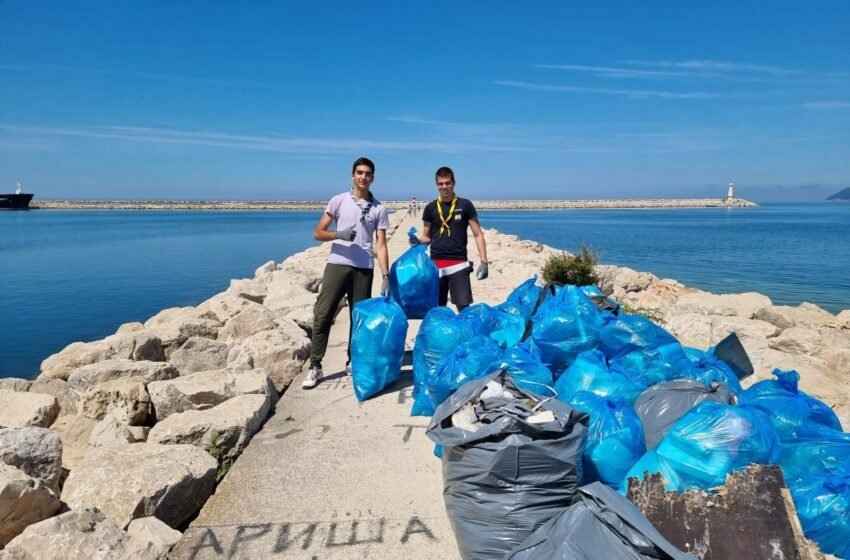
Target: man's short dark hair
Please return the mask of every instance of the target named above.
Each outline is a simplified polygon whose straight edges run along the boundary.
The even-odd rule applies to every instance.
[[[358,166],[363,165],[369,166],[374,176],[375,171],[375,166],[373,162],[369,159],[365,157],[359,157],[354,163],[352,167],[352,174],[354,174]]]
[[[444,166],[445,167],[441,167],[436,171],[435,178],[445,177],[449,177],[454,185],[455,181],[454,173],[452,169]]]

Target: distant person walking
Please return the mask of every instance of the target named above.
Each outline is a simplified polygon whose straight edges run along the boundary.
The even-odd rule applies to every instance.
[[[439,197],[425,206],[423,213],[423,231],[420,238],[410,237],[410,244],[430,243],[430,255],[440,272],[439,305],[443,306],[447,305],[449,296],[459,312],[473,303],[470,275],[472,271],[472,263],[468,260],[467,249],[467,228],[472,230],[479,256],[481,260],[477,274],[477,280],[487,279],[489,271],[485,239],[479,223],[476,210],[471,201],[458,197],[455,193],[455,178],[452,169],[442,166],[436,172],[435,176]]]
[[[314,312],[310,368],[302,383],[302,388],[309,389],[315,387],[323,376],[322,365],[334,316],[342,297],[347,295],[350,315],[356,302],[370,298],[373,279],[374,260],[376,256],[383,276],[381,295],[389,293],[388,258],[386,231],[389,227],[387,213],[384,207],[371,193],[370,187],[374,179],[375,166],[372,161],[364,157],[356,160],[352,167],[352,189],[331,198],[314,232],[314,239],[332,244]],[[346,373],[350,375],[350,330]],[[328,230],[332,222],[336,222],[336,231]]]

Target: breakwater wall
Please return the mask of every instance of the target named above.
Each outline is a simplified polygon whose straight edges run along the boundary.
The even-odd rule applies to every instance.
[[[197,306],[163,310],[143,323],[127,323],[103,340],[73,344],[43,361],[37,380],[0,379],[0,435],[0,468],[10,513],[0,533],[0,546],[8,542],[18,550],[36,550],[46,557],[51,543],[82,542],[76,554],[82,558],[163,558],[180,536],[179,531],[214,491],[217,483],[272,412],[278,397],[301,371],[309,355],[312,311],[330,244],[325,243],[292,256],[281,263],[270,261],[259,267],[252,278],[232,280],[229,288]],[[624,267],[600,265],[603,289],[628,306],[652,311],[683,344],[707,349],[732,332],[738,333],[758,372],[747,383],[770,377],[773,368],[796,369],[802,374],[801,388],[832,405],[846,427],[850,421],[850,309],[835,315],[809,303],[794,307],[774,306],[768,297],[755,293],[717,295]],[[487,228],[485,232],[491,264],[491,278],[473,286],[477,298],[490,304],[504,300],[513,286],[539,272],[544,262],[561,250]],[[391,215],[391,234],[397,230],[404,216],[401,212]],[[113,551],[112,556],[97,556],[89,550]],[[56,515],[64,503],[71,512]]]
[[[74,200],[37,200],[30,205],[34,209],[83,209],[106,210],[298,210],[304,211],[325,209],[326,201],[248,201],[132,200],[98,201]],[[758,207],[755,203],[742,199],[721,199],[608,199],[586,200],[473,200],[478,209],[493,210],[592,209],[638,209],[661,208],[727,208]],[[409,207],[411,201],[381,201],[387,208],[393,210],[403,210]]]

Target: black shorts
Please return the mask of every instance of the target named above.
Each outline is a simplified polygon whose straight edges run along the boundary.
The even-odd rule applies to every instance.
[[[450,293],[452,303],[456,306],[459,311],[473,303],[470,277],[473,270],[471,266],[468,268],[440,278],[439,293],[439,306],[446,306],[448,302],[448,297]]]

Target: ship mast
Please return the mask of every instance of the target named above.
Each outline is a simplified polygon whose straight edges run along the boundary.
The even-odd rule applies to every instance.
[[[22,194],[22,190],[21,187],[20,182],[17,182],[16,194]]]

